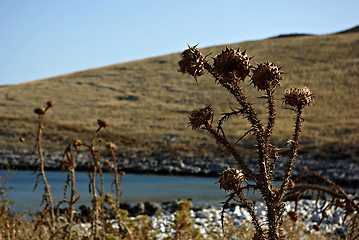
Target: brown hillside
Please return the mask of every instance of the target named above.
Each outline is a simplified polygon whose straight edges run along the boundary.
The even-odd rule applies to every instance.
[[[192,154],[202,149],[206,151],[216,144],[203,132],[199,133],[188,128],[188,116],[191,110],[210,104],[216,109],[217,120],[221,111],[229,111],[229,107],[236,107],[234,100],[210,78],[206,75],[198,79],[198,84],[189,76],[178,73],[178,64],[180,53],[78,72],[23,84],[0,87],[0,143],[4,151],[20,151],[25,148],[17,140],[21,134],[36,126],[30,119],[37,119],[32,109],[44,105],[49,98],[57,103],[46,117],[48,121],[45,138],[49,141],[45,144],[52,150],[61,150],[74,139],[89,137],[91,130],[96,128],[96,119],[103,118],[112,125],[104,131],[114,142],[126,144],[121,148],[140,150],[158,149],[164,146],[183,150],[182,154]],[[315,94],[315,105],[305,109],[302,140],[307,148],[315,148],[323,153],[344,151],[353,156],[359,147],[359,47],[359,33],[353,33],[319,36],[304,36],[293,38],[279,38],[233,44],[228,47],[248,49],[247,54],[254,57],[252,63],[268,60],[276,62],[285,73],[281,86],[277,91],[278,120],[274,140],[281,145],[292,135],[293,112],[282,108],[281,101],[285,88],[291,85],[307,85]],[[224,126],[226,132],[234,141],[247,131],[248,126],[244,120],[239,118]],[[254,89],[247,78],[245,84],[245,90],[253,101],[261,116],[265,119],[266,110],[264,101],[260,99],[261,93]],[[203,49],[203,53],[212,53],[213,57],[224,49],[224,45]]]

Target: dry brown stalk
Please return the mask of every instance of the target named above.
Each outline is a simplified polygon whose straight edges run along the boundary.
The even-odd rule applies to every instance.
[[[55,105],[53,101],[48,101],[45,108],[41,107],[34,109],[34,113],[38,115],[38,124],[37,131],[36,135],[31,132],[20,138],[20,142],[24,142],[27,136],[35,136],[35,145],[34,149],[37,153],[37,160],[39,163],[38,169],[40,172],[37,177],[37,180],[34,187],[34,191],[36,189],[38,184],[39,178],[41,178],[45,186],[45,191],[43,195],[43,199],[41,204],[41,206],[44,202],[45,206],[42,213],[39,217],[38,223],[35,226],[34,232],[36,231],[39,225],[43,225],[45,221],[50,231],[54,230],[55,215],[54,206],[53,200],[51,192],[51,188],[47,180],[45,170],[45,166],[44,153],[42,145],[42,138],[44,126],[44,117],[48,110]],[[41,226],[39,229],[41,237],[43,228],[42,230]],[[49,213],[50,221],[47,220],[47,215]]]
[[[106,128],[110,125],[106,121],[102,119],[98,119],[97,124],[98,122],[98,127],[91,139],[90,145],[83,144],[88,148],[91,157],[93,161],[92,168],[92,175],[89,173],[90,180],[89,191],[92,192],[93,197],[92,201],[93,207],[93,215],[91,223],[92,235],[97,238],[99,232],[98,230],[98,226],[100,215],[103,221],[104,219],[104,204],[103,181],[103,176],[100,159],[101,155],[101,148],[95,146],[96,140],[99,133],[103,128]],[[96,180],[97,172],[100,172],[101,184],[100,195],[98,195],[98,189],[96,184]],[[100,139],[99,142],[103,142]],[[103,233],[102,231],[101,237]]]
[[[115,185],[116,193],[116,208],[118,209],[120,206],[120,188],[121,184],[124,174],[124,172],[121,172],[120,182],[119,183],[118,176],[118,168],[116,156],[114,152],[114,150],[116,147],[115,143],[109,142],[106,144],[106,147],[110,150],[112,158],[113,166],[113,171],[112,168],[109,168],[109,169],[114,180],[113,184]]]
[[[321,199],[323,203],[319,207],[322,213],[322,217],[317,224],[318,228],[326,216],[326,212],[333,207],[338,208],[342,208],[344,211],[344,222],[347,218],[350,226],[348,227],[352,226],[348,235],[349,236],[353,236],[353,239],[355,239],[355,235],[358,234],[357,227],[359,224],[359,197],[350,196],[340,187],[336,183],[325,177],[315,172],[311,171],[306,168],[304,172],[295,178],[291,187],[289,187],[286,197],[292,198],[296,199],[296,207],[299,199],[303,196],[310,195],[318,200]],[[312,176],[318,181],[318,180],[323,182],[319,185],[320,184],[303,184],[297,183],[302,179],[308,176]]]
[[[46,107],[42,108],[35,108],[34,112],[38,115],[38,126],[36,135],[30,132],[19,138],[20,142],[25,142],[28,136],[34,137],[36,141],[34,149],[37,153],[37,161],[39,161],[39,169],[40,173],[37,176],[34,191],[42,178],[45,186],[45,191],[40,206],[45,205],[41,213],[33,216],[38,220],[33,224],[34,228],[33,232],[37,234],[37,239],[58,239],[59,235],[63,239],[73,239],[80,235],[74,230],[76,212],[75,203],[79,200],[80,196],[76,191],[76,170],[76,151],[81,148],[85,148],[89,151],[88,174],[90,179],[89,184],[89,190],[93,196],[92,203],[93,205],[91,223],[91,234],[94,239],[105,239],[107,227],[106,222],[104,182],[104,177],[101,160],[101,152],[103,140],[97,137],[101,130],[110,126],[105,120],[101,119],[97,121],[98,127],[92,136],[89,145],[78,139],[66,147],[62,161],[59,167],[63,171],[68,172],[64,192],[64,199],[57,204],[57,212],[55,213],[53,200],[50,189],[51,189],[46,177],[45,169],[44,154],[42,147],[43,123],[44,117],[48,110],[54,106],[54,101],[48,101]],[[121,183],[125,173],[121,171],[118,179],[118,166],[114,151],[116,145],[111,143],[107,146],[111,151],[113,164],[115,169],[114,171],[110,168],[116,189],[116,196],[115,213],[115,217],[120,214],[120,207]],[[61,204],[67,204],[67,221],[66,231],[63,231],[63,224],[60,219],[63,218],[58,211]],[[127,224],[120,219],[119,224],[132,236],[131,231]],[[7,204],[1,204],[2,210],[1,220],[8,219],[5,215]],[[96,179],[98,173],[100,176],[100,186],[96,186]],[[70,199],[67,201],[67,191],[70,187]],[[103,165],[110,167],[106,160]],[[3,201],[7,200],[2,193]],[[4,226],[8,226],[7,221]],[[12,236],[6,233],[7,236]]]
[[[298,107],[294,133],[290,148],[289,154],[289,158],[286,169],[284,179],[282,183],[279,191],[277,195],[276,201],[278,202],[282,201],[283,198],[287,187],[288,187],[289,179],[291,175],[292,170],[295,158],[297,154],[297,150],[299,142],[299,136],[301,127],[302,117],[301,119],[302,111],[302,107]]]
[[[76,185],[76,177],[75,173],[76,163],[75,164],[76,156],[76,152],[71,149],[72,146],[76,149],[80,148],[79,142],[76,142],[72,145],[73,146],[69,145],[66,149],[64,154],[64,158],[60,166],[60,170],[68,172],[67,179],[65,186],[64,193],[64,200],[60,202],[59,201],[58,207],[63,203],[67,203],[69,206],[67,210],[67,211],[69,215],[69,221],[67,233],[67,238],[68,240],[72,239],[72,230],[74,222],[74,216],[76,211],[75,207],[75,203],[79,200],[80,196],[76,191],[75,183]],[[70,185],[71,186],[71,190],[70,199],[68,202],[66,199],[66,195],[67,189]]]

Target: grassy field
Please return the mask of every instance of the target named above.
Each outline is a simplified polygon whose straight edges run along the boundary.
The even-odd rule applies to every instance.
[[[206,75],[198,79],[198,84],[192,77],[178,73],[178,64],[180,53],[173,54],[73,73],[17,85],[0,87],[0,151],[22,151],[27,148],[18,142],[18,138],[29,130],[36,127],[33,109],[42,106],[50,99],[56,102],[56,106],[46,115],[45,148],[49,151],[61,151],[75,139],[89,137],[91,131],[96,130],[98,117],[110,122],[110,127],[105,130],[104,135],[119,145],[119,149],[138,151],[165,151],[172,153],[190,155],[201,153],[209,153],[216,149],[216,144],[203,132],[192,131],[188,126],[188,115],[193,110],[210,104],[215,108],[217,121],[221,112],[229,112],[231,107],[237,106],[229,94]],[[292,134],[294,121],[294,113],[284,108],[282,100],[284,90],[290,85],[307,85],[315,95],[315,104],[305,109],[302,138],[304,148],[324,156],[346,154],[355,158],[359,156],[359,63],[359,32],[331,35],[276,38],[228,45],[233,48],[247,49],[247,54],[253,57],[252,64],[268,60],[277,63],[285,74],[276,93],[277,97],[278,117],[273,140],[282,147]],[[259,99],[262,93],[257,91],[247,78],[243,86],[261,117],[266,120],[265,100]],[[238,118],[226,124],[224,129],[231,140],[235,141],[249,129],[245,120]],[[215,46],[201,50],[204,54],[211,53],[212,58],[226,46]],[[245,148],[250,145],[252,139],[248,138],[240,144]],[[187,43],[183,43],[184,50]]]

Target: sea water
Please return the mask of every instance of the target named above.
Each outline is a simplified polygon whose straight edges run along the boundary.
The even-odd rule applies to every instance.
[[[227,199],[227,193],[223,190],[219,188],[219,184],[216,184],[218,178],[209,177],[189,176],[157,175],[151,174],[125,174],[121,184],[121,202],[133,203],[146,202],[163,202],[177,200],[179,199],[184,200],[191,199],[194,204],[219,204]],[[0,187],[3,186],[10,189],[6,191],[6,198],[15,202],[12,206],[15,209],[38,209],[41,202],[44,191],[44,186],[41,177],[35,191],[34,188],[39,172],[19,170],[11,170],[10,172],[1,170],[0,175],[4,181],[0,181]],[[46,171],[46,177],[51,187],[51,191],[55,203],[61,201],[64,197],[64,190],[67,177],[67,173],[58,171]],[[80,195],[80,199],[76,204],[77,207],[81,205],[91,205],[92,194],[89,191],[89,186],[90,180],[87,172],[76,172],[75,179],[76,177],[76,192]],[[116,195],[112,177],[110,173],[104,173],[104,192]],[[249,190],[248,197],[253,200],[259,198],[259,193],[253,193]],[[97,174],[97,184],[100,188],[100,176]],[[70,199],[70,186],[67,191],[67,199]]]

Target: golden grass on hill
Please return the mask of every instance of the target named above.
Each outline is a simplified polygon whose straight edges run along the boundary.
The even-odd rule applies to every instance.
[[[184,149],[184,154],[192,154],[187,145],[214,147],[215,143],[203,134],[197,134],[188,127],[188,116],[191,110],[203,107],[203,103],[213,106],[217,112],[230,111],[227,106],[235,103],[231,96],[223,89],[217,87],[213,80],[206,76],[198,77],[198,84],[188,75],[183,75],[178,72],[178,62],[181,54],[177,53],[148,59],[103,67],[32,82],[0,88],[0,144],[4,150],[20,151],[24,146],[18,144],[18,140],[29,121],[27,118],[38,105],[52,98],[56,103],[56,109],[45,117],[50,123],[47,131],[55,151],[60,149],[71,140],[74,132],[85,132],[93,126],[97,118],[101,117],[112,123],[110,129],[104,131],[116,138],[119,143],[127,143],[128,148],[143,149],[161,145]],[[270,61],[282,67],[284,73],[280,88],[276,91],[277,103],[282,101],[284,90],[291,85],[309,85],[315,97],[315,104],[305,112],[302,138],[305,146],[321,149],[329,146],[346,151],[353,156],[359,145],[359,79],[359,32],[333,35],[278,38],[232,44],[231,48],[249,49],[247,54],[254,57],[252,63]],[[274,134],[274,140],[283,145],[292,134],[292,112],[279,107],[278,112],[277,124]],[[266,117],[265,101],[258,98],[262,94],[251,86],[248,78],[243,85],[260,116]],[[238,117],[237,124],[225,125],[226,131],[232,133],[232,137],[244,134],[248,129],[247,123]],[[212,53],[212,58],[221,52],[224,46],[216,46],[200,50],[203,54]],[[214,116],[216,121],[221,116]],[[264,57],[271,56],[270,60]],[[66,131],[66,136],[61,132]]]

